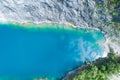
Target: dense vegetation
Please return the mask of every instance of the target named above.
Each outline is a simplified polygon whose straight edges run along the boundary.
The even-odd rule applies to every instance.
[[[120,37],[120,0],[97,0],[97,2],[96,3],[96,8],[101,9],[103,9],[101,10],[111,15],[112,16],[112,20],[107,22],[105,22],[103,23],[107,25],[105,26],[110,26],[107,28],[110,28],[110,31],[107,32],[110,34],[110,35],[114,35],[116,37]],[[119,41],[116,41],[120,43],[120,39]],[[113,31],[111,32],[113,33],[109,33],[109,32]],[[96,0],[93,0],[95,1],[96,1]]]
[[[119,14],[119,10],[118,10],[120,7],[120,0],[107,0],[107,8],[108,8],[110,13],[114,16],[118,16]]]
[[[116,74],[120,72],[120,57],[116,56],[113,52],[109,53],[108,57],[104,58],[100,58],[94,62],[92,63],[87,64],[89,63],[86,64],[87,67],[82,70],[79,72],[78,71],[78,75],[77,75],[71,80],[107,80],[107,77],[113,74]]]
[[[96,60],[97,61],[90,63],[90,62],[88,63],[87,61],[87,64],[85,64],[86,67],[80,70],[76,76],[75,74],[75,77],[70,80],[107,80],[108,76],[111,76],[109,75],[120,73],[120,57],[116,56],[113,51],[111,51],[108,56],[109,57],[104,58],[100,58]],[[107,24],[111,26],[112,26],[112,31],[113,31],[115,35],[113,35],[119,37],[120,25],[120,0],[103,0],[105,1],[101,4],[102,3],[99,3],[95,6],[98,8],[102,8],[103,10],[111,15],[112,15],[113,18],[112,21],[108,22]]]
[[[109,25],[113,28],[111,28],[113,32],[112,34],[115,36],[119,38],[120,37],[120,0],[104,0],[107,1],[106,6],[106,8],[109,14],[112,15],[112,21],[108,22],[108,26]],[[112,40],[114,41],[119,43],[120,45],[120,41],[118,38],[117,42],[116,40]],[[113,34],[113,33],[114,33],[115,34]]]
[[[120,15],[119,11],[120,13],[119,7],[120,9],[120,0],[103,0],[105,1],[101,3],[101,2],[96,5],[98,8],[104,8],[102,9],[108,12],[113,16],[119,16]]]
[[[114,28],[114,32],[116,35],[119,34],[120,28],[120,0],[107,0],[107,5],[106,6],[108,10],[108,11],[113,17],[112,22],[110,22],[110,26],[112,24]]]

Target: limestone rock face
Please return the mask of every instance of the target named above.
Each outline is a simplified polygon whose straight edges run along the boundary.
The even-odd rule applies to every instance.
[[[95,2],[92,0],[0,0],[0,20],[10,21],[23,22],[33,22],[48,21],[59,22],[66,23],[64,22],[69,22],[79,27],[99,27],[103,24],[100,23],[103,21],[105,21],[105,22],[110,20],[110,17],[102,10],[96,10]]]

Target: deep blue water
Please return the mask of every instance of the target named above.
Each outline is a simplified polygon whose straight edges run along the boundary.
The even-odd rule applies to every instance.
[[[66,30],[62,29],[57,31],[57,29],[52,29],[52,28],[47,30],[43,29],[44,30],[38,30],[34,31],[26,29],[22,29],[21,27],[16,28],[12,28],[15,26],[10,25],[9,27],[6,25],[0,25],[0,79],[3,78],[8,78],[8,80],[13,79],[13,78],[19,80],[17,79],[26,80],[30,80],[34,78],[45,77],[54,78],[53,80],[59,79],[60,78],[64,76],[71,70],[77,67],[82,65],[84,62],[85,61],[93,61],[98,56],[102,56],[104,51],[102,43],[104,42],[104,38],[103,34],[99,31],[91,30],[87,32],[86,31],[85,29],[76,30]],[[81,33],[78,32],[81,31]]]

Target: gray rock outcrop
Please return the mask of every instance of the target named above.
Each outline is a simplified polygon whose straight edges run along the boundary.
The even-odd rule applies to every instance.
[[[18,0],[0,0],[0,12],[4,18],[5,19],[8,21],[25,22],[35,22],[46,21],[61,22],[66,23],[64,22],[69,22],[79,27],[100,27],[102,26],[101,22],[103,22],[110,21],[110,17],[102,10],[97,10],[95,4],[96,3],[92,0]]]

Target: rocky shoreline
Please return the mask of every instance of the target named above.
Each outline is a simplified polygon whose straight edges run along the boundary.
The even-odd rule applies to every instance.
[[[116,64],[114,67],[116,67],[116,68],[113,69],[114,72],[114,69],[118,70],[117,72],[112,73],[108,73],[108,75],[106,74],[108,80],[119,80],[120,78],[120,73],[118,72],[120,72],[119,68],[117,69],[115,69],[118,67],[115,66],[120,66],[118,65],[117,64],[119,64],[120,59],[120,55],[113,54],[115,53],[111,51],[110,52],[107,57],[101,58],[99,58],[94,61],[90,62],[85,62],[83,66],[77,68],[72,71],[71,71],[61,80],[73,80],[74,78],[75,77],[81,74],[78,72],[83,72],[81,71],[86,70],[90,68],[92,66],[90,65],[95,65],[97,67],[101,67],[98,65],[102,63],[103,64],[103,62],[107,62],[105,63],[104,63],[105,68],[106,67],[106,70],[111,68],[108,67],[112,67],[110,66],[114,64],[112,63],[113,61],[115,65]],[[110,60],[111,62],[111,64],[109,66],[105,66],[106,65],[105,64],[109,63]],[[112,57],[111,55],[112,52]],[[106,80],[105,78],[104,80]]]
[[[115,29],[114,26],[108,24],[112,21],[112,16],[109,14],[107,10],[106,11],[102,8],[98,8],[96,7],[98,3],[105,4],[106,4],[106,0],[26,0],[21,0],[17,1],[13,0],[1,0],[0,3],[0,22],[6,23],[7,22],[20,23],[25,24],[31,22],[36,24],[49,23],[53,23],[64,24],[70,26],[71,26],[74,28],[86,28],[95,29],[99,30],[103,32],[106,39],[105,44],[105,50],[104,57],[108,55],[107,54],[109,51],[109,45],[112,49],[113,47],[114,52],[120,54],[120,44],[119,42],[120,36],[116,36],[116,35],[114,32]],[[118,35],[120,35],[120,33],[119,30],[117,30],[119,33]],[[70,71],[68,74],[71,73]],[[80,68],[76,69],[77,70]]]
[[[112,16],[106,11],[102,9],[104,8],[98,8],[96,7],[98,3],[105,4],[106,1],[102,0],[31,0],[27,1],[23,0],[20,0],[16,2],[15,0],[2,0],[4,1],[0,1],[0,22],[10,22],[23,23],[27,23],[31,22],[36,24],[40,24],[44,22],[51,23],[51,22],[53,23],[66,24],[75,28],[92,28],[97,29],[101,31],[105,34],[106,39],[110,38],[109,39],[109,45],[116,50],[114,51],[119,53],[120,44],[118,44],[119,38],[114,36],[113,38],[114,33],[110,33],[115,29],[107,23],[112,21]],[[111,40],[115,40],[116,41],[115,43]],[[117,44],[118,46],[116,46]]]
[[[24,27],[28,27],[28,26],[24,26],[24,25],[31,25],[32,24],[39,28],[39,27],[42,27],[42,26],[41,26],[42,24],[48,24],[49,25],[49,24],[53,24],[53,25],[59,24],[59,25],[65,25],[65,26],[71,27],[75,29],[88,29],[88,30],[98,30],[98,31],[101,31],[104,34],[104,37],[105,37],[105,42],[104,42],[104,52],[103,52],[103,56],[102,57],[106,57],[109,52],[109,42],[110,42],[110,39],[106,37],[106,35],[105,32],[101,31],[100,29],[97,28],[94,28],[94,27],[78,27],[73,24],[68,22],[67,23],[57,23],[57,22],[43,21],[43,22],[36,23],[34,22],[34,23],[30,22],[19,23],[14,21],[14,22],[9,22],[9,23],[8,22],[5,22],[1,24],[13,24],[13,25],[17,25],[18,24],[18,25],[24,26]],[[43,27],[44,27],[44,26]]]

